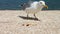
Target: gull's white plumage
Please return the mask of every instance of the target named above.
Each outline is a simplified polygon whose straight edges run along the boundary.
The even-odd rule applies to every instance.
[[[30,7],[26,8],[25,10],[27,14],[27,18],[28,16],[28,14],[33,14],[36,18],[35,14],[40,11],[41,11],[45,4],[45,2],[43,1],[36,1],[32,3],[31,3]]]

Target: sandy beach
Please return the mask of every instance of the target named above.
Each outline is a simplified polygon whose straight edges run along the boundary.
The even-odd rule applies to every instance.
[[[48,11],[44,10],[46,11],[41,11],[36,14],[36,17],[41,21],[36,20],[32,20],[31,18],[31,20],[27,19],[23,19],[18,16],[26,16],[26,13],[24,11],[20,10],[0,10],[0,34],[60,34],[60,10],[46,10]],[[31,15],[30,15],[30,17],[35,17]]]

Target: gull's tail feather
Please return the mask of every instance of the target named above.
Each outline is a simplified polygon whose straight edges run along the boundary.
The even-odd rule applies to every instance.
[[[33,1],[31,0],[30,0],[26,3],[24,3],[21,5],[23,10],[24,10],[28,7],[30,7],[30,6]]]

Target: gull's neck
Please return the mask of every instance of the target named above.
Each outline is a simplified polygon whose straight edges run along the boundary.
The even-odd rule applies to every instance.
[[[43,6],[38,3],[37,6],[37,10],[42,10]]]

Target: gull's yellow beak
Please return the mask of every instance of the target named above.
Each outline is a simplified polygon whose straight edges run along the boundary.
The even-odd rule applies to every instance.
[[[43,7],[48,9],[48,6],[46,5]]]

